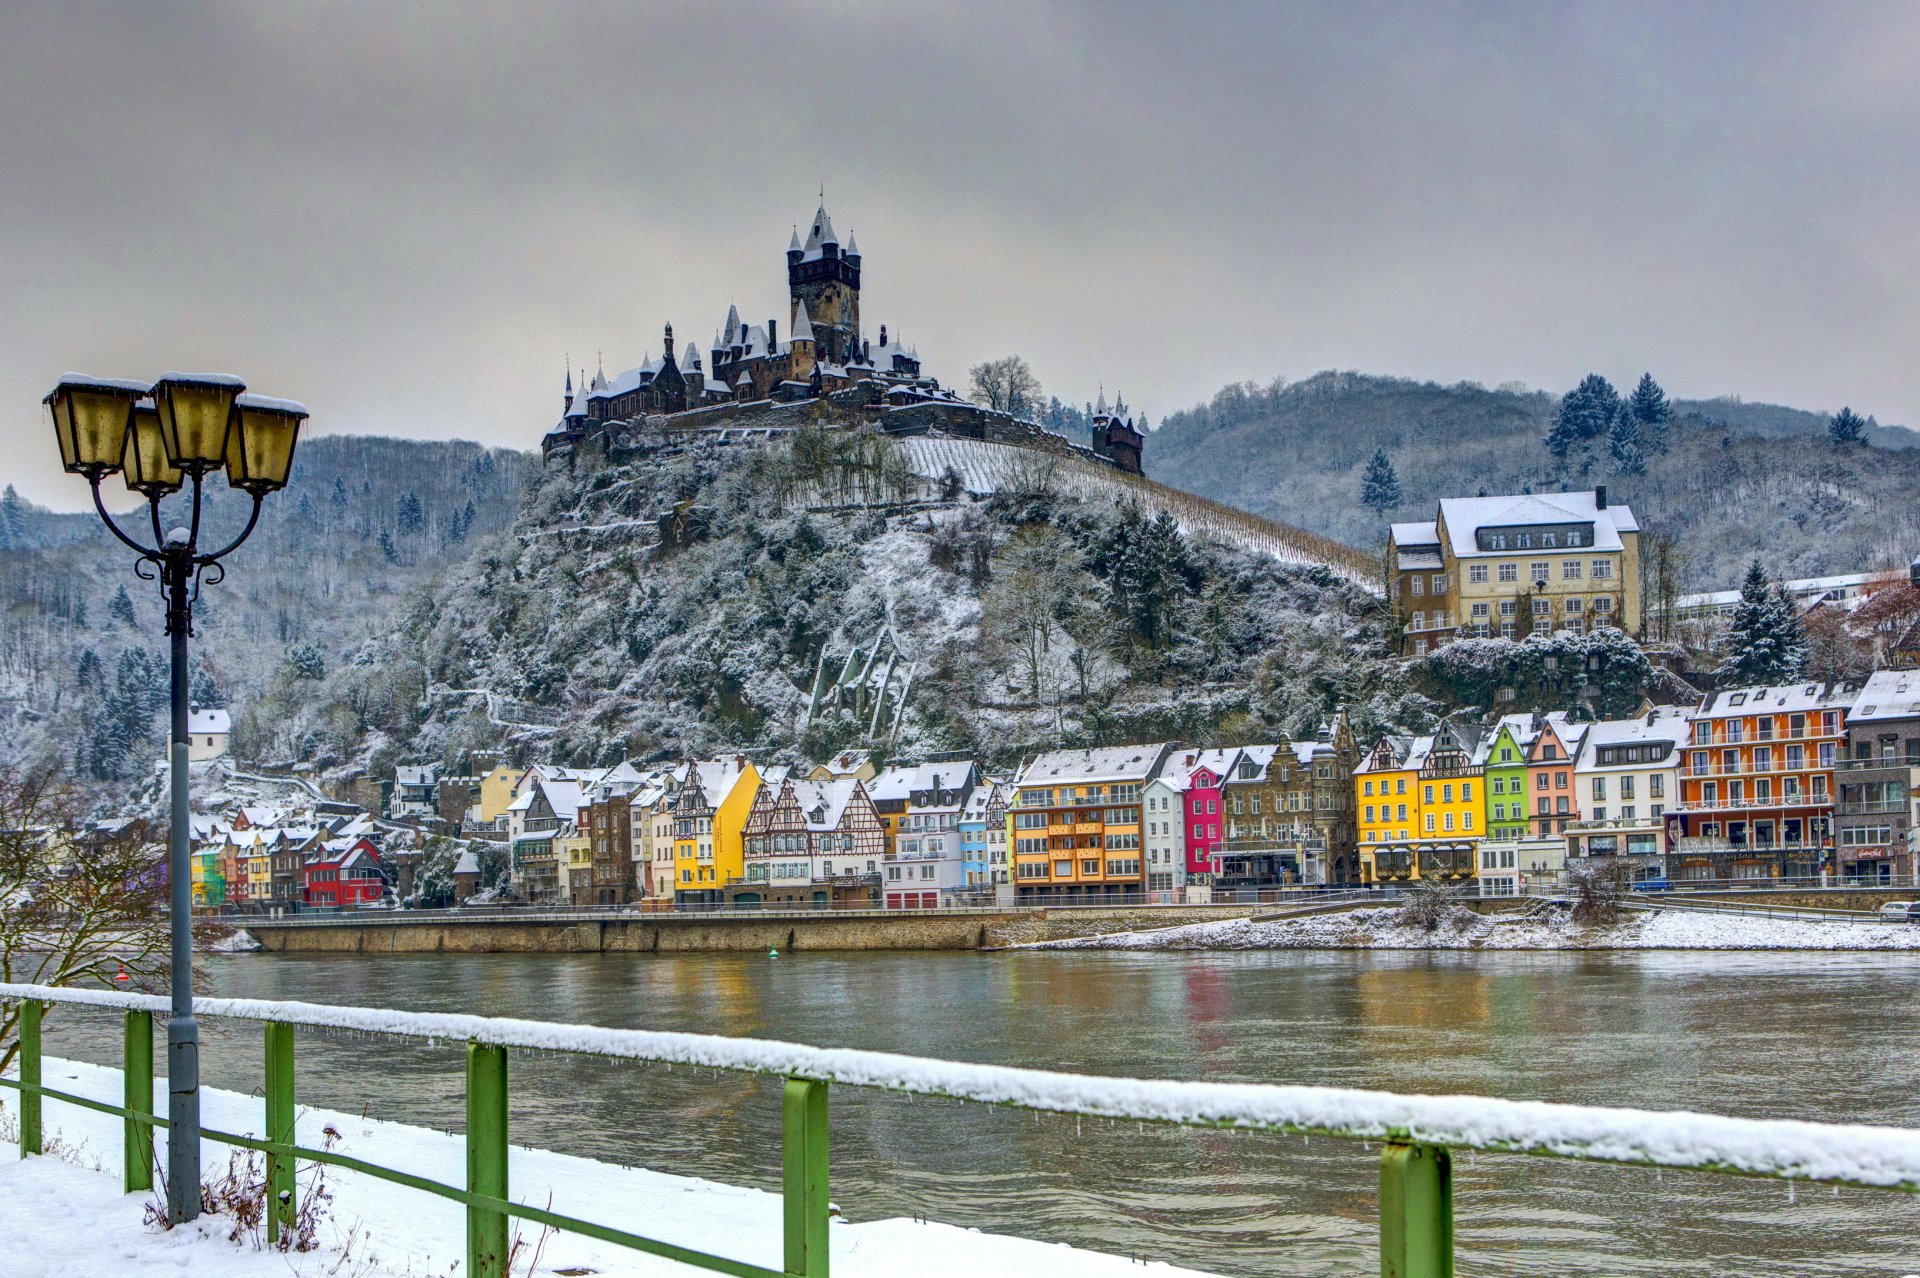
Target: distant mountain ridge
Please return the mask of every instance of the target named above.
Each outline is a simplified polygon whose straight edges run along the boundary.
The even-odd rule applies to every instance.
[[[1292,383],[1230,385],[1205,404],[1171,415],[1147,438],[1147,473],[1164,483],[1361,547],[1380,546],[1387,521],[1429,517],[1439,497],[1608,485],[1616,499],[1631,504],[1644,526],[1670,533],[1687,559],[1687,588],[1712,590],[1734,582],[1755,557],[1781,576],[1805,576],[1904,565],[1920,547],[1920,431],[1870,425],[1869,446],[1833,447],[1826,438],[1826,415],[1733,399],[1675,402],[1669,450],[1648,458],[1645,474],[1617,473],[1602,447],[1559,468],[1542,442],[1559,396],[1511,383],[1498,389],[1329,371]],[[1378,515],[1361,504],[1361,473],[1376,449],[1386,451],[1404,492],[1401,506]]]

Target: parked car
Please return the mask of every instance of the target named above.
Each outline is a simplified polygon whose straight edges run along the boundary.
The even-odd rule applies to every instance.
[[[1882,905],[1878,912],[1879,919],[1884,922],[1903,922],[1920,923],[1920,902],[1894,901]]]

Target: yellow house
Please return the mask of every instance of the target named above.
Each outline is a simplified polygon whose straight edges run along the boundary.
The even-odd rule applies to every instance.
[[[1446,722],[1431,737],[1382,737],[1355,773],[1362,876],[1368,882],[1400,882],[1431,878],[1454,880],[1474,877],[1479,840],[1485,836],[1484,769],[1474,762],[1477,742],[1470,729]]]
[[[556,841],[558,868],[558,890],[561,900],[571,904],[585,904],[590,902],[592,895],[592,842],[591,833],[573,822],[563,827],[562,837]]]
[[[762,781],[759,772],[743,755],[724,759],[696,761],[687,766],[687,777],[673,800],[674,875],[673,892],[676,903],[721,904],[725,885],[731,880],[745,880],[743,826]]]
[[[517,769],[500,762],[481,778],[479,806],[481,823],[492,826],[505,816],[526,774],[525,769]]]

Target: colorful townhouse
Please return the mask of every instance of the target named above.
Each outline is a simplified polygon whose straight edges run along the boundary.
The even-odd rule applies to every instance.
[[[1667,810],[1678,801],[1680,752],[1690,733],[1690,710],[1682,707],[1651,707],[1635,718],[1595,722],[1587,727],[1574,766],[1574,788],[1581,801],[1582,815],[1565,828],[1568,858],[1626,857],[1635,880],[1665,879],[1668,851]]]
[[[1528,800],[1531,835],[1540,841],[1564,836],[1568,826],[1580,818],[1579,794],[1573,783],[1573,766],[1586,730],[1585,725],[1572,721],[1562,711],[1542,715],[1528,755]]]
[[[684,764],[668,768],[656,768],[645,773],[642,782],[626,796],[629,847],[633,862],[632,879],[635,895],[642,900],[670,899],[672,895],[673,849],[671,799],[684,773]]]
[[[1353,774],[1358,762],[1358,749],[1343,713],[1323,725],[1315,739],[1243,747],[1227,767],[1222,787],[1225,828],[1220,886],[1239,889],[1359,882]]]
[[[964,885],[969,892],[990,891],[1010,883],[1007,817],[1012,792],[1006,784],[983,777],[973,788],[961,808],[958,826]]]
[[[303,869],[303,892],[307,905],[325,908],[355,908],[378,904],[385,896],[386,880],[378,864],[377,850],[369,839],[362,837],[323,841],[306,860]]]
[[[1015,781],[1016,799],[1011,813],[1015,840],[1014,887],[1020,901],[1085,900],[1136,895],[1144,890],[1142,801],[1144,790],[1163,765],[1171,747],[1160,743],[1046,752],[1028,763]]]
[[[906,769],[907,806],[897,823],[893,849],[885,860],[885,897],[888,908],[931,908],[966,891],[966,861],[958,826],[967,799],[980,783],[980,771],[972,760],[946,759]]]
[[[1530,835],[1528,758],[1539,728],[1538,714],[1508,714],[1497,719],[1482,740],[1476,758],[1482,768],[1487,808],[1485,820],[1486,836],[1481,847],[1481,877],[1500,877],[1507,871],[1517,872],[1517,849],[1513,846]]]
[[[688,767],[673,802],[674,903],[722,905],[727,884],[745,880],[744,825],[762,781],[760,771],[742,755],[693,762]]]
[[[1360,814],[1360,862],[1364,882],[1385,883],[1433,879],[1460,881],[1476,876],[1479,844],[1485,833],[1483,770],[1476,760],[1480,734],[1477,728],[1448,721],[1427,737],[1383,737],[1355,771],[1356,800]]]
[[[1915,873],[1916,833],[1920,828],[1920,728],[1920,670],[1878,671],[1865,682],[1847,715],[1847,741],[1835,769],[1835,851],[1838,872],[1850,883],[1886,883]]]
[[[1829,868],[1833,839],[1835,767],[1848,739],[1847,712],[1855,697],[1843,687],[1812,683],[1721,690],[1709,695],[1691,717],[1681,766],[1675,854],[1680,879],[1732,878],[1737,879],[1814,878]]]
[[[526,900],[537,903],[565,902],[567,883],[562,866],[562,840],[572,837],[585,795],[577,773],[556,769],[535,769],[529,772],[506,814],[509,825],[511,881]]]
[[[1197,870],[1187,848],[1186,787],[1190,778],[1195,752],[1177,749],[1170,752],[1162,766],[1142,790],[1143,818],[1142,842],[1149,897],[1157,901],[1203,903],[1210,901],[1216,868],[1210,858],[1201,861]]]
[[[743,827],[745,881],[727,888],[726,902],[741,906],[774,905],[819,907],[872,905],[877,902],[885,844],[881,820],[862,782],[852,776],[826,780],[804,780],[789,775],[776,782],[759,785]]]
[[[480,794],[476,818],[478,825],[489,829],[504,830],[507,810],[517,795],[526,775],[526,770],[498,763],[480,779]]]
[[[1223,863],[1225,818],[1223,786],[1227,772],[1246,751],[1270,750],[1270,747],[1253,746],[1243,749],[1173,750],[1161,770],[1176,773],[1182,799],[1181,818],[1185,851],[1185,871],[1189,882],[1202,875],[1205,882],[1218,884],[1233,877]]]

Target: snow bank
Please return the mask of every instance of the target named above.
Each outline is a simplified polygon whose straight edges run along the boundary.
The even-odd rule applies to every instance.
[[[1334,1134],[1366,1139],[1404,1137],[1437,1144],[1685,1168],[1704,1168],[1920,1190],[1920,1131],[1513,1101],[1485,1097],[1404,1095],[1356,1089],[1118,1078],[924,1059],[888,1053],[683,1033],[619,1029],[440,1013],[417,1013],[259,1000],[203,999],[195,1004],[203,1015],[275,1020],[316,1027],[594,1054],[819,1080],[1098,1117]],[[97,1006],[166,1009],[159,997],[88,991],[78,1000]],[[0,985],[0,998],[35,997],[57,992],[34,986]]]
[[[352,1229],[360,1234],[352,1250],[371,1271],[348,1265],[341,1273],[444,1274],[465,1272],[464,1209],[443,1199],[335,1168],[325,1171],[335,1201],[320,1240],[333,1250],[306,1258],[243,1250],[194,1230],[155,1234],[140,1225],[139,1198],[118,1194],[119,1120],[49,1100],[47,1130],[78,1146],[83,1165],[104,1159],[107,1175],[39,1160],[15,1161],[13,1146],[0,1146],[0,1219],[7,1222],[5,1273],[15,1275],[14,1256],[34,1255],[50,1276],[175,1271],[224,1278],[334,1272],[328,1267]],[[509,1153],[509,1183],[514,1200],[609,1224],[656,1239],[779,1270],[784,1228],[779,1195],[516,1146]],[[987,1273],[1013,1278],[1126,1278],[1143,1270],[1134,1260],[1023,1239],[901,1219],[853,1223],[837,1218],[829,1232],[832,1272],[839,1278],[974,1278]],[[334,1130],[338,1152],[458,1185],[464,1184],[464,1144],[459,1136],[327,1110],[302,1109],[297,1120],[299,1142],[318,1148]],[[614,1278],[681,1278],[694,1270],[576,1235],[549,1236],[540,1259],[541,1272],[579,1269]],[[118,1104],[122,1082],[116,1070],[49,1058],[46,1085]],[[208,1126],[258,1137],[263,1117],[259,1098],[203,1087],[204,1121]],[[17,1226],[45,1204],[48,1227],[29,1234],[48,1248],[25,1247]],[[1158,1278],[1206,1278],[1196,1272],[1157,1263],[1144,1268]],[[208,1168],[225,1165],[224,1147],[209,1143],[202,1159]],[[519,1225],[530,1241],[540,1227]]]
[[[1566,949],[1865,950],[1920,950],[1920,926],[1770,919],[1765,916],[1655,910],[1633,915],[1610,927],[1589,927],[1574,923],[1565,909],[1526,917],[1478,916],[1464,910],[1455,925],[1431,931],[1399,924],[1397,908],[1377,908],[1266,922],[1241,919],[1142,932],[1036,943],[1026,948],[1169,950],[1332,949],[1429,949],[1548,950]]]

